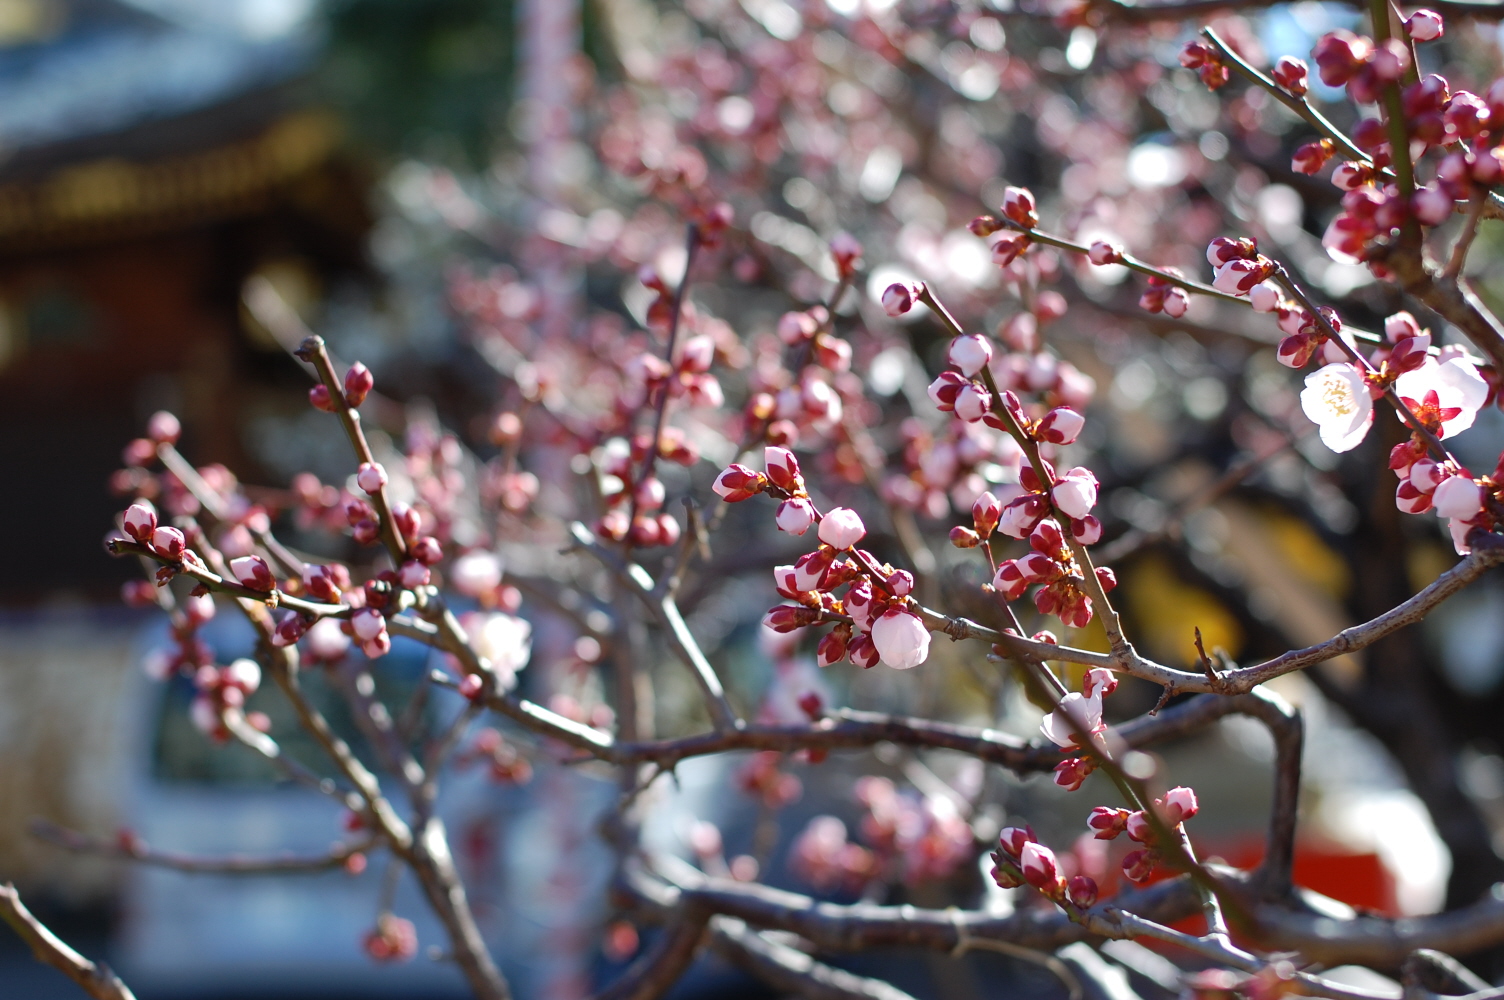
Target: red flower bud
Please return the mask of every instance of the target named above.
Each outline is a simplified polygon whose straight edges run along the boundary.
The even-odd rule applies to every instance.
[[[338,406],[334,401],[326,386],[320,383],[309,390],[309,397],[311,405],[316,409],[327,412],[337,412]]]
[[[374,386],[374,379],[368,368],[361,362],[357,362],[350,367],[345,376],[343,389],[347,405],[353,408],[359,407]]]
[[[1098,898],[1098,887],[1095,881],[1088,876],[1076,875],[1068,881],[1066,891],[1067,897],[1072,904],[1082,909],[1087,909],[1094,905]]]

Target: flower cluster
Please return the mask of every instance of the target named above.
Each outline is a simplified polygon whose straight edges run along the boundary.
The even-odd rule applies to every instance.
[[[486,768],[487,773],[494,782],[505,785],[524,785],[531,781],[533,774],[531,762],[495,728],[485,728],[478,733],[468,747],[455,755],[454,762],[456,767],[463,768],[478,764]]]
[[[1124,856],[1121,865],[1124,876],[1134,882],[1145,882],[1163,860],[1163,845],[1159,844],[1154,825],[1144,811],[1099,806],[1093,809],[1086,823],[1097,840],[1112,840],[1124,833],[1134,842],[1143,845]],[[1195,792],[1186,786],[1171,788],[1163,797],[1153,800],[1152,808],[1165,829],[1174,837],[1183,839],[1184,835],[1181,824],[1199,811],[1199,805]]]
[[[855,547],[868,534],[860,515],[847,508],[835,508],[823,514],[811,502],[797,459],[788,449],[770,445],[766,447],[764,474],[741,465],[731,465],[718,476],[713,488],[726,502],[737,502],[765,492],[782,500],[774,519],[780,529],[800,536],[817,523],[818,547],[792,564],[774,568],[777,592],[797,605],[779,605],[768,612],[763,624],[779,632],[790,632],[822,621],[841,621],[818,645],[818,658],[822,667],[846,659],[867,668],[880,661],[896,669],[909,669],[927,659],[930,639],[911,596],[915,581],[911,573],[880,562],[870,552]],[[840,587],[848,588],[841,598],[834,594]]]
[[[856,781],[855,795],[866,811],[860,822],[860,835],[866,846],[850,841],[846,825],[834,816],[824,815],[813,818],[791,847],[791,864],[795,872],[821,890],[859,891],[875,878],[896,876],[909,886],[946,879],[974,857],[975,844],[971,828],[950,798],[899,791],[889,779],[867,775]]]
[[[1179,59],[1181,66],[1196,71],[1204,85],[1215,91],[1226,84],[1230,78],[1230,70],[1222,60],[1221,55],[1213,46],[1203,41],[1195,40],[1186,44],[1182,50]]]
[[[992,878],[1002,888],[1009,889],[1028,884],[1052,901],[1078,912],[1090,908],[1097,902],[1099,891],[1096,880],[1083,874],[1066,877],[1060,860],[1052,850],[1038,841],[1031,827],[1008,827],[1001,831],[997,848],[991,855],[993,861]]]
[[[1054,519],[1041,517],[1028,532],[1031,551],[1020,558],[1003,560],[998,566],[992,581],[993,588],[1005,599],[1011,601],[1022,597],[1032,585],[1043,585],[1035,592],[1034,602],[1041,613],[1057,615],[1064,624],[1074,627],[1084,627],[1091,619],[1093,612],[1092,600],[1083,589],[1084,577],[1060,526]],[[1018,499],[1026,502],[1015,507],[1017,501],[1002,510],[1005,519],[999,528],[1009,535],[1018,529],[1018,521],[1029,519],[1028,502],[1039,494],[1026,493]],[[1096,567],[1093,573],[1105,592],[1116,586],[1115,574],[1108,567]],[[1094,523],[1076,537],[1078,541],[1095,540],[1100,536],[1100,526]],[[1063,480],[1068,485],[1079,485],[1095,493],[1095,480],[1085,483],[1079,479],[1073,483]],[[1010,511],[1015,515],[1011,524],[1006,520]]]

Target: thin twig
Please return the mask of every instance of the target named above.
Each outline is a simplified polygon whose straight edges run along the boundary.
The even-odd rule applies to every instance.
[[[130,860],[141,864],[195,874],[242,875],[306,874],[344,867],[352,857],[367,852],[380,845],[380,838],[373,836],[351,843],[337,845],[329,851],[318,855],[258,857],[237,855],[206,857],[153,849],[135,837],[108,839],[91,837],[42,819],[33,819],[28,826],[32,835],[53,845],[75,853],[98,855]]]

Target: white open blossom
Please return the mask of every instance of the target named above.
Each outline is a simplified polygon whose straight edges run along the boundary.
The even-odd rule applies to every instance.
[[[461,623],[476,653],[488,661],[496,674],[499,687],[503,690],[508,690],[515,686],[515,674],[526,666],[531,654],[531,625],[526,620],[501,612],[470,612],[461,616]]]
[[[1306,416],[1318,426],[1321,439],[1332,451],[1340,453],[1351,450],[1362,441],[1373,421],[1373,403],[1362,375],[1356,367],[1347,363],[1332,363],[1307,376],[1300,398],[1302,408]]]
[[[1441,410],[1441,439],[1449,438],[1471,427],[1488,396],[1488,386],[1474,365],[1464,358],[1454,357],[1442,363],[1430,357],[1418,368],[1400,375],[1394,383],[1394,389],[1399,396],[1421,406],[1436,405]],[[1433,391],[1437,394],[1433,405],[1427,396]]]

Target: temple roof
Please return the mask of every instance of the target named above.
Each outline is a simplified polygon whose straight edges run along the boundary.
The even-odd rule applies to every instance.
[[[12,161],[42,147],[127,131],[144,124],[190,114],[287,81],[310,69],[317,47],[310,31],[289,31],[261,38],[222,18],[191,17],[191,5],[178,3],[179,16],[167,16],[121,0],[9,0],[33,12],[29,19],[12,17],[9,44],[0,36],[0,156]],[[223,10],[237,7],[235,0],[216,0]]]

